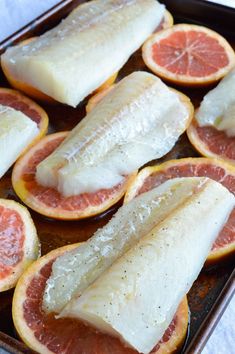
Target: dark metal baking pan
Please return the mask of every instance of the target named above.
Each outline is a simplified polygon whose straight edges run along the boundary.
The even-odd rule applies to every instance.
[[[203,270],[188,295],[191,314],[188,336],[181,353],[190,354],[199,354],[231,298],[234,291],[234,259],[229,259],[219,265]],[[235,10],[227,7],[199,0],[164,0],[165,4],[174,17],[175,22],[198,23],[213,28],[227,37],[232,45],[235,38]],[[42,250],[44,254],[52,249],[67,244],[85,240],[99,227],[106,223],[114,211],[114,210],[98,218],[74,222],[52,221],[32,212],[32,216],[35,222],[42,245]],[[85,1],[71,0],[64,0],[28,25],[0,43],[0,52],[4,51],[6,47],[26,38],[41,34],[58,23],[63,18],[76,6]],[[11,315],[11,305],[13,290],[0,294],[0,346],[8,353],[34,353],[29,349],[17,338],[14,328]],[[81,120],[84,115],[84,102],[76,109],[58,104],[57,106],[42,105],[49,115],[50,119],[50,131],[70,130],[77,122],[79,116]],[[198,156],[184,135],[179,141],[171,153],[162,160],[187,156]],[[120,72],[120,78],[135,70],[146,69],[142,60],[140,52],[136,52]],[[8,174],[0,181],[0,198],[3,192],[9,198],[18,200],[11,186],[10,175]],[[201,100],[203,92],[192,90],[185,93],[197,100]],[[0,86],[9,86],[1,73],[0,80]],[[4,191],[1,187],[4,183]]]

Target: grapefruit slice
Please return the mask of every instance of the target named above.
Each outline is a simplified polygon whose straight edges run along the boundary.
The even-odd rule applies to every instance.
[[[86,106],[86,113],[88,113],[104,98],[115,86],[115,84],[113,84],[98,92],[92,96],[91,97],[88,101],[87,105]]]
[[[200,127],[195,118],[187,130],[187,134],[189,139],[191,143],[200,154],[207,157],[212,157],[224,160],[229,163],[235,165],[235,137],[228,137],[224,131],[220,131],[212,126],[204,126]]]
[[[235,168],[232,166],[220,160],[207,158],[185,158],[181,159],[168,161],[157,166],[147,167],[141,170],[134,181],[129,187],[126,194],[124,202],[128,202],[139,194],[146,192],[161,184],[167,180],[178,177],[201,177],[205,176],[221,183],[231,192],[235,194]],[[217,238],[207,259],[208,263],[216,262],[235,252],[235,209],[234,209],[224,227]]]
[[[1,65],[3,72],[11,86],[16,89],[37,100],[48,103],[53,104],[58,103],[53,98],[49,96],[35,88],[24,82],[22,82],[16,79],[6,66],[1,61]],[[101,85],[95,92],[98,92],[105,89],[111,85],[113,84],[117,77],[118,73],[118,72],[114,74]],[[22,41],[20,44],[21,46],[26,45],[36,39],[38,37],[32,37]],[[166,17],[166,21],[170,21],[170,14]]]
[[[96,215],[104,211],[121,199],[130,183],[136,175],[136,172],[126,178],[124,182],[110,189],[104,189],[94,193],[84,193],[79,195],[68,197],[64,197],[55,189],[41,186],[37,183],[35,177],[37,165],[57,148],[60,143],[64,140],[68,132],[62,132],[53,134],[47,136],[43,139],[18,160],[14,167],[12,175],[12,182],[14,190],[18,196],[27,206],[41,214],[53,218],[67,220],[75,220]]]
[[[0,292],[8,290],[15,286],[18,279],[26,268],[39,256],[40,250],[39,242],[34,224],[27,209],[15,201],[10,200],[0,199]]]
[[[138,354],[135,350],[124,347],[118,339],[100,333],[85,325],[81,322],[77,320],[67,318],[55,319],[54,314],[46,315],[41,306],[43,293],[46,285],[46,281],[50,276],[52,265],[56,258],[64,253],[78,246],[78,244],[74,244],[57,249],[52,251],[31,265],[22,276],[19,281],[15,290],[12,309],[14,325],[18,333],[22,339],[29,347],[38,352],[43,354],[56,353],[70,354],[74,353],[79,354],[87,353],[92,354],[108,354],[112,353],[119,354]],[[187,331],[188,319],[188,311],[187,298],[185,297],[182,301],[170,325],[161,340],[151,353],[156,354],[171,353],[183,343]]]
[[[203,86],[217,81],[227,74],[231,68],[235,65],[235,55],[233,49],[225,39],[217,33],[205,27],[195,25],[183,24],[179,24],[167,29],[159,32],[150,37],[144,44],[142,52],[145,64],[156,74],[160,77],[171,82],[181,85],[190,86]]]
[[[167,10],[165,10],[164,16],[162,21],[159,25],[154,32],[155,33],[161,31],[161,30],[169,28],[173,26],[174,22],[174,20],[172,14]]]
[[[109,78],[98,88],[93,92],[95,93],[102,92],[102,91],[107,89],[112,85],[113,85],[118,75],[118,72],[115,73]]]
[[[11,107],[24,113],[28,117],[36,123],[39,129],[39,133],[27,148],[26,150],[33,145],[45,135],[47,131],[48,127],[48,117],[46,112],[36,103],[19,92],[15,90],[4,88],[0,88],[0,104]]]

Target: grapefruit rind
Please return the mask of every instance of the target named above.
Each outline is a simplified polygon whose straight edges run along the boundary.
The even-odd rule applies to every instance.
[[[108,78],[103,84],[94,91],[94,95],[96,93],[102,92],[102,91],[107,89],[112,85],[113,85],[118,75],[118,72],[115,73]]]
[[[98,206],[93,206],[91,205],[86,208],[82,210],[68,210],[55,208],[44,205],[46,204],[41,203],[26,189],[25,184],[22,178],[22,173],[24,166],[27,166],[29,160],[37,150],[41,150],[47,143],[53,139],[61,138],[65,138],[68,132],[61,132],[52,134],[45,137],[35,145],[24,155],[17,161],[13,169],[12,176],[12,184],[15,191],[19,198],[29,207],[35,211],[45,216],[57,219],[66,220],[75,220],[82,219],[97,215],[103,212],[118,202],[124,195],[126,190],[135,177],[138,172],[135,172],[128,176],[123,184],[122,188],[113,194],[111,197],[104,201]]]
[[[56,101],[52,98],[35,88],[24,82],[22,82],[14,78],[14,77],[11,73],[8,68],[4,63],[5,62],[1,61],[1,65],[3,72],[11,86],[16,89],[24,93],[33,98],[43,102],[51,103],[55,103]],[[19,45],[22,46],[26,45],[38,37],[34,36],[36,37],[31,37],[22,41]]]
[[[232,69],[235,64],[235,54],[232,48],[225,38],[220,35],[214,31],[208,28],[202,26],[185,24],[178,24],[171,27],[158,32],[152,35],[144,44],[142,48],[142,56],[145,63],[148,68],[154,73],[158,76],[167,81],[176,84],[184,86],[205,86],[209,85],[218,81],[228,73]],[[221,68],[216,72],[206,76],[202,77],[194,77],[187,75],[173,73],[166,69],[162,66],[158,65],[153,59],[152,54],[152,46],[157,42],[168,37],[168,36],[177,31],[188,31],[193,30],[203,32],[211,37],[216,38],[219,43],[224,48],[228,58],[229,62],[226,66]]]
[[[162,25],[162,29],[167,29],[173,26],[174,24],[174,20],[172,14],[167,10],[165,10],[163,23]]]
[[[37,89],[24,82],[15,79],[13,75],[9,70],[4,64],[2,61],[1,64],[2,70],[7,79],[7,80],[11,86],[15,89],[20,91],[34,99],[51,104],[56,102],[55,100]]]
[[[47,113],[36,103],[18,91],[12,89],[4,88],[0,88],[0,96],[4,94],[11,95],[14,97],[16,97],[19,102],[23,102],[27,104],[30,108],[32,108],[36,111],[37,111],[40,116],[40,122],[38,125],[39,130],[38,134],[29,145],[25,148],[21,154],[21,155],[42,138],[47,132],[49,121]]]
[[[188,113],[188,118],[185,126],[184,131],[186,131],[190,125],[194,115],[194,107],[189,97],[184,94],[181,92],[173,88],[169,88],[177,94],[181,102],[184,104],[187,109]],[[184,132],[180,133],[183,134],[183,133]]]
[[[177,310],[177,319],[178,323],[174,330],[174,332],[171,336],[169,340],[166,342],[161,342],[160,347],[157,351],[152,351],[151,354],[164,354],[168,353],[172,354],[174,353],[178,353],[184,344],[187,333],[189,320],[189,309],[188,305],[187,296],[184,296],[184,297],[179,306]]]
[[[13,266],[12,273],[4,278],[0,280],[0,292],[8,290],[15,286],[19,278],[29,265],[34,261],[40,256],[40,245],[39,240],[37,236],[37,232],[32,219],[27,209],[23,206],[15,201],[11,200],[0,199],[0,205],[9,209],[16,211],[20,215],[24,225],[25,240],[24,241],[23,248],[24,254],[22,259],[17,265]]]
[[[143,186],[146,179],[153,174],[156,174],[165,171],[174,166],[179,166],[187,164],[209,164],[223,168],[228,174],[234,176],[235,180],[235,167],[221,160],[210,158],[198,157],[200,158],[192,158],[184,158],[167,161],[159,165],[147,167],[143,169],[139,172],[137,176],[134,180],[132,184],[130,184],[124,198],[124,204],[129,202],[137,196],[140,189]],[[211,251],[207,258],[206,263],[209,264],[215,263],[222,260],[235,252],[235,242],[233,242],[221,248],[216,248]]]
[[[23,308],[25,300],[27,299],[27,288],[31,281],[44,265],[66,252],[78,247],[81,243],[76,243],[78,244],[67,245],[54,250],[42,257],[32,264],[23,274],[20,278],[15,289],[12,306],[12,315],[15,328],[18,334],[25,344],[31,349],[44,354],[52,354],[54,353],[36,339],[33,332],[27,324],[24,318]],[[177,325],[175,328],[173,333],[167,342],[162,342],[159,349],[150,353],[163,354],[167,352],[173,353],[181,347],[185,339],[187,331],[189,314],[187,298],[186,295],[181,302],[177,310]]]
[[[99,102],[115,87],[115,84],[114,84],[107,87],[101,91],[98,92],[92,96],[91,97],[88,101],[87,105],[86,106],[86,112],[87,114],[92,111]]]
[[[232,243],[231,243],[225,247],[221,248],[217,248],[211,251],[206,261],[208,265],[211,264],[213,264],[230,256],[230,255],[232,256],[235,252],[235,242],[234,242]]]
[[[200,138],[197,132],[197,127],[198,125],[196,119],[193,119],[190,125],[187,130],[187,135],[190,142],[197,151],[203,156],[211,158],[216,158],[231,164],[235,166],[235,160],[224,157],[226,156],[221,156],[218,154],[214,153],[209,149],[207,144]]]

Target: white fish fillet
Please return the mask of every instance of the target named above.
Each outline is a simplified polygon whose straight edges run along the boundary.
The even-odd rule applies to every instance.
[[[2,62],[15,79],[25,82],[45,93],[60,102],[69,104],[74,107],[103,83],[123,66],[133,52],[135,52],[160,23],[163,18],[165,7],[154,0],[95,0],[79,6],[64,20],[56,27],[25,46],[17,46],[9,48],[2,56]]]
[[[95,327],[99,330],[119,338],[127,345],[142,353],[149,353],[162,336],[169,325],[183,296],[188,292],[199,273],[215,239],[234,206],[235,198],[229,191],[217,182],[210,180],[198,179],[198,189],[183,203],[154,228],[143,237],[132,248],[119,258],[86,289],[80,297],[72,299],[62,312],[60,317],[68,317],[79,318]],[[184,183],[192,183],[190,179],[184,179]],[[119,233],[120,240],[123,235]]]
[[[169,214],[187,200],[198,186],[198,180],[194,179],[189,183],[185,183],[184,179],[175,179],[167,182],[157,188],[134,199],[134,200],[120,208],[108,224],[98,231],[85,243],[78,248],[60,257],[54,262],[51,275],[47,282],[43,300],[43,306],[46,312],[55,312],[59,313],[71,298],[78,296],[120,256],[136,243],[143,235],[147,233],[157,224],[161,221]]]
[[[22,112],[6,106],[0,104],[0,176],[1,178],[4,174],[16,160],[23,151],[30,143],[33,139],[38,133],[38,129],[37,124],[28,117]]]
[[[184,104],[177,93],[169,89],[160,79],[153,75],[145,72],[134,72],[119,82],[111,92],[76,126],[61,145],[47,158],[38,165],[36,177],[41,185],[55,188],[62,194],[66,196],[74,195],[86,192],[94,192],[103,188],[110,188],[121,182],[125,176],[131,173],[149,161],[163,156],[172,148],[179,137],[185,130],[190,117],[189,107]]]
[[[200,126],[206,126],[211,125],[220,130],[225,131],[228,136],[235,136],[235,68],[213,89],[208,93],[204,97],[198,111],[195,113],[196,119]]]

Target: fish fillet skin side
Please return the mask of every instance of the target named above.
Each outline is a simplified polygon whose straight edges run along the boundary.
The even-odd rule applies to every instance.
[[[154,0],[95,0],[79,6],[65,19],[59,25],[28,44],[11,47],[1,56],[2,64],[14,79],[30,85],[58,101],[76,107],[82,100],[96,89],[121,68],[133,53],[137,50],[160,23],[164,15],[165,7]]]
[[[89,192],[96,192],[97,190],[111,188],[122,182],[124,178],[149,161],[161,157],[171,150],[180,136],[186,129],[191,113],[189,107],[182,102],[178,93],[170,89],[158,78],[154,75],[142,71],[132,73],[119,82],[111,92],[73,129],[63,143],[48,157],[37,166],[36,176],[38,183],[44,186],[56,188],[63,196],[69,196]]]
[[[121,339],[124,344],[131,347],[144,354],[149,353],[161,338],[171,322],[179,304],[183,297],[187,293],[198,276],[214,241],[225,223],[234,206],[235,198],[227,189],[220,184],[212,180],[200,178],[198,187],[192,195],[154,227],[151,231],[147,232],[138,242],[120,257],[89,286],[83,292],[80,296],[72,299],[63,310],[59,317],[70,317],[80,319],[101,331]],[[191,179],[184,179],[184,183],[191,183]]]
[[[6,106],[0,104],[0,177],[2,177],[5,173],[17,159],[23,151],[32,141],[35,138],[39,131],[37,124],[28,117],[23,113],[10,107]]]

